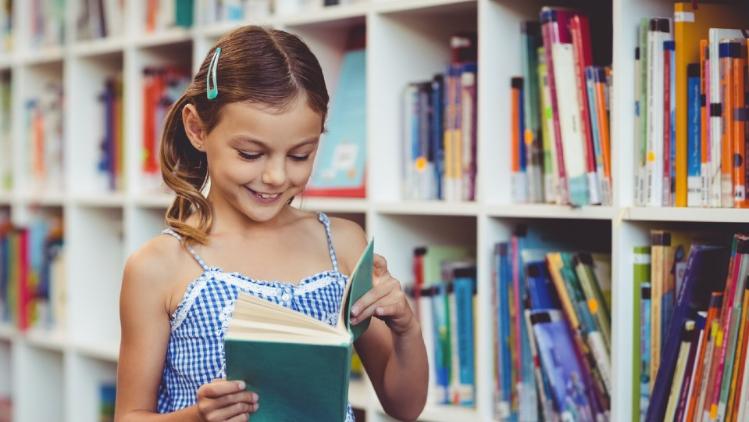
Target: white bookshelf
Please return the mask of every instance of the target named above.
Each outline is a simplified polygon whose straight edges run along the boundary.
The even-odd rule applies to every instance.
[[[725,231],[738,230],[749,221],[749,211],[728,209],[633,208],[633,55],[637,22],[644,16],[670,16],[671,0],[611,0],[613,12],[612,62],[615,79],[612,109],[613,207],[573,207],[510,204],[510,77],[521,74],[520,49],[520,21],[536,18],[543,2],[536,0],[372,0],[289,15],[267,17],[249,22],[275,26],[301,35],[319,57],[329,89],[334,96],[347,28],[364,22],[367,28],[368,197],[364,199],[298,198],[295,204],[309,210],[320,210],[353,219],[377,237],[377,252],[386,256],[392,273],[405,283],[410,281],[412,247],[432,243],[456,243],[472,247],[477,252],[478,288],[476,339],[476,407],[471,409],[428,405],[420,421],[492,421],[492,365],[491,272],[493,244],[508,237],[515,225],[521,222],[560,234],[572,246],[612,252],[613,357],[612,421],[631,421],[632,246],[648,244],[648,231],[655,227],[681,227]],[[23,225],[34,208],[65,215],[68,315],[59,331],[18,333],[14,328],[0,325],[0,393],[12,391],[15,422],[55,420],[95,422],[100,382],[114,380],[119,343],[118,299],[121,271],[127,255],[164,228],[163,215],[173,196],[140,189],[139,162],[142,131],[142,70],[151,64],[176,64],[195,71],[214,41],[241,23],[224,23],[202,26],[199,14],[194,28],[145,33],[141,17],[146,0],[127,0],[124,35],[111,39],[75,42],[69,29],[67,42],[59,48],[28,49],[28,1],[15,0],[15,51],[0,57],[0,72],[11,73],[14,162],[23,162],[23,102],[41,90],[45,79],[63,82],[65,89],[65,190],[32,191],[17,182],[12,192],[0,192],[0,209],[10,209],[14,220]],[[443,68],[449,57],[448,36],[462,30],[477,30],[479,50],[478,143],[478,201],[471,203],[403,201],[400,194],[400,92],[407,82],[428,79]],[[107,192],[96,180],[97,134],[91,127],[97,120],[96,95],[105,77],[120,73],[124,81],[126,181],[123,191]],[[367,421],[389,421],[366,380],[352,382],[350,400],[367,414]],[[14,181],[24,180],[21,168],[15,170]]]

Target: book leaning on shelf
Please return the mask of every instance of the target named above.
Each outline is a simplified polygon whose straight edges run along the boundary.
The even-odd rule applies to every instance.
[[[412,82],[405,87],[402,96],[402,148],[403,153],[402,172],[403,176],[402,195],[404,199],[429,200],[440,199],[448,201],[471,201],[475,199],[477,166],[476,148],[477,66],[476,33],[458,33],[450,37],[451,59],[444,73],[434,75],[431,80]]]
[[[310,420],[319,421],[344,421],[348,404],[348,390],[353,343],[368,327],[369,319],[354,326],[350,325],[350,310],[352,305],[372,287],[373,241],[370,241],[357,263],[345,287],[338,321],[335,327],[314,318],[248,294],[240,293],[225,338],[226,366],[227,379],[245,380],[248,391],[256,392],[263,400],[263,405],[252,416],[253,422]]]
[[[611,75],[610,67],[594,66],[590,30],[587,16],[580,12],[564,8],[544,7],[540,13],[540,22],[524,22],[521,30],[523,75],[511,78],[511,166],[512,200],[518,203],[555,203],[579,206],[593,204],[610,205],[612,180],[610,151],[609,106]]]

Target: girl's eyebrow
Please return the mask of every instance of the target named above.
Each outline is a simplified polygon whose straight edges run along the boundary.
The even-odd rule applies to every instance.
[[[232,141],[237,142],[244,143],[242,142],[256,144],[264,148],[269,148],[268,144],[260,140],[253,138],[244,136],[240,136],[232,139]],[[316,136],[311,138],[306,139],[295,145],[289,149],[294,149],[310,144],[314,144],[319,142],[319,137]]]

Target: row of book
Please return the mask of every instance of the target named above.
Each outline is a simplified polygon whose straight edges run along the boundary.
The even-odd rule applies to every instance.
[[[13,46],[13,0],[2,0],[0,3],[0,52],[6,53],[11,51]]]
[[[166,116],[171,106],[182,94],[190,82],[190,74],[188,70],[175,67],[150,67],[144,69],[143,96],[143,136],[141,170],[142,179],[139,185],[144,191],[155,191],[163,186],[159,161],[159,152],[161,136]]]
[[[472,251],[464,247],[435,245],[415,248],[413,255],[413,284],[408,290],[411,295],[413,307],[421,323],[430,369],[428,401],[433,404],[446,404],[471,407],[475,405],[475,353],[476,267]]]
[[[13,182],[12,171],[12,155],[13,151],[12,147],[11,128],[11,92],[10,79],[5,77],[0,77],[0,192],[10,190]]]
[[[522,27],[522,53],[523,76],[512,77],[511,154],[512,200],[518,203],[547,203],[570,204],[577,206],[596,204],[610,205],[612,180],[609,114],[609,91],[612,80],[610,67],[594,66],[588,17],[580,12],[561,8],[545,7],[540,11],[540,22],[525,22]]]
[[[748,207],[746,181],[749,171],[745,158],[749,132],[746,127],[749,121],[747,109],[747,40],[749,32],[741,29],[749,15],[746,5],[735,3],[697,5],[690,2],[675,2],[673,16],[646,18],[639,23],[635,61],[635,203],[640,206],[721,207]]]
[[[444,74],[435,74],[431,80],[411,83],[406,86],[403,95],[403,198],[421,200],[440,199],[450,201],[475,200],[477,165],[476,147],[477,137],[477,55],[476,33],[455,34],[450,38],[451,59]]]
[[[25,159],[23,165],[23,174],[29,176],[24,180],[19,182],[23,183],[24,187],[35,191],[44,190],[58,190],[64,188],[64,155],[63,106],[64,102],[62,85],[58,82],[49,82],[39,96],[28,98],[25,103],[24,115],[25,145]]]
[[[193,26],[194,18],[194,4],[195,0],[146,0],[144,9],[145,29],[148,32],[156,32],[178,27],[188,28]]]
[[[78,40],[86,40],[120,36],[124,33],[125,0],[79,0],[78,14],[76,20],[76,35]]]
[[[27,226],[18,227],[11,224],[8,212],[0,212],[0,324],[11,324],[22,330],[33,328],[52,330],[63,325],[65,317],[64,305],[65,301],[65,265],[64,238],[62,217],[58,215],[36,216]]]
[[[494,350],[495,362],[494,375],[495,419],[514,421],[539,420],[560,420],[589,421],[608,420],[612,392],[611,357],[611,263],[609,255],[584,252],[557,252],[564,249],[562,244],[521,226],[516,229],[511,239],[495,244],[492,301],[495,338]]]
[[[203,24],[213,24],[223,22],[230,22],[253,21],[269,17],[272,13],[273,5],[273,0],[207,0],[202,3],[201,15]]]
[[[30,11],[29,13],[30,25],[29,30],[31,47],[58,47],[63,45],[65,41],[65,0],[30,0],[28,7]]]
[[[98,130],[100,138],[98,160],[96,166],[98,178],[98,190],[102,191],[122,189],[124,184],[124,140],[123,103],[123,88],[121,76],[106,78],[98,97],[98,101],[100,105],[100,126]]]
[[[651,421],[673,420],[684,421],[743,421],[749,418],[747,357],[749,306],[749,236],[737,233],[730,239],[692,233],[688,234],[657,230],[651,233],[651,245],[634,249],[634,283],[635,297],[633,410],[640,420]]]

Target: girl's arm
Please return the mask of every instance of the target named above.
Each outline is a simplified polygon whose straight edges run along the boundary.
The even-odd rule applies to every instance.
[[[385,260],[380,256],[375,256],[373,288],[356,303],[352,309],[352,325],[368,316],[374,316],[367,331],[357,341],[355,346],[384,410],[391,416],[400,420],[415,420],[423,410],[426,401],[428,377],[428,366],[425,347],[420,326],[410,307],[399,282],[389,274]],[[352,269],[366,245],[366,238],[360,227],[354,223],[335,219],[342,234],[334,236],[341,247],[335,249],[344,251],[343,262],[347,269]]]
[[[257,396],[244,391],[244,386],[232,381],[219,380],[204,385],[196,392],[198,404],[167,414],[156,413],[156,404],[170,333],[170,328],[167,301],[169,282],[176,272],[170,271],[168,261],[151,243],[130,258],[125,267],[120,298],[121,341],[117,377],[115,420],[119,422],[220,421],[247,421],[247,414],[257,409]]]

